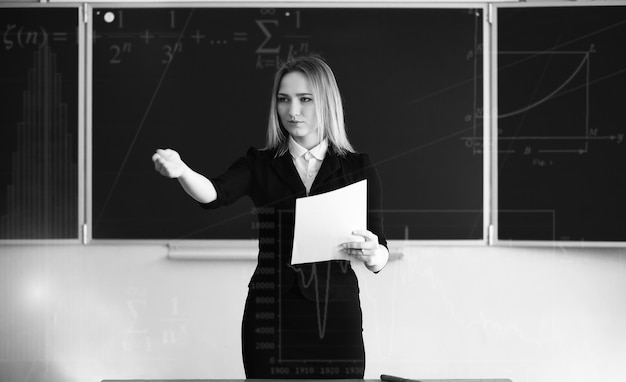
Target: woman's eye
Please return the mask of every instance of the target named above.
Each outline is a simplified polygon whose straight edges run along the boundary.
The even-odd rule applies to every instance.
[[[313,99],[309,97],[303,97],[299,100],[304,103],[313,101]]]
[[[279,103],[283,103],[288,102],[288,99],[285,97],[278,97],[277,100]]]

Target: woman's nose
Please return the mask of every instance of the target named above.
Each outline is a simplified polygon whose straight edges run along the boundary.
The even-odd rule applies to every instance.
[[[289,114],[291,117],[295,117],[299,115],[300,113],[300,106],[298,102],[296,101],[292,101],[290,104],[289,110]]]

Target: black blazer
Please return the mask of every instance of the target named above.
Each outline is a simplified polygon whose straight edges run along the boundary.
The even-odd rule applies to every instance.
[[[306,298],[319,302],[320,296],[327,296],[328,301],[339,301],[357,298],[359,292],[357,279],[348,261],[340,260],[290,266],[293,241],[295,217],[295,202],[297,198],[306,197],[306,190],[293,163],[292,157],[288,152],[278,157],[275,150],[258,150],[250,147],[246,156],[237,160],[221,175],[211,179],[217,191],[217,201],[201,205],[208,209],[230,204],[247,195],[252,199],[259,224],[259,248],[258,263],[249,285],[250,291],[274,286],[284,293],[297,284]],[[364,179],[368,179],[368,229],[377,235],[380,244],[387,246],[383,231],[381,183],[377,172],[366,154],[349,153],[341,157],[329,149],[311,188],[310,195],[320,194],[346,186]]]

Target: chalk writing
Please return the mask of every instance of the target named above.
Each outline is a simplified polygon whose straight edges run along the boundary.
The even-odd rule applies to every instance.
[[[19,26],[15,24],[6,24],[3,34],[3,43],[6,50],[10,50],[16,47],[24,48],[30,46],[42,46],[48,44],[49,34],[42,26],[35,27]],[[56,36],[62,38],[62,34]]]
[[[108,50],[112,52],[112,56],[109,62],[111,64],[120,64],[121,62],[121,57],[122,53],[130,53],[132,50],[132,43],[130,42],[126,42],[122,44],[122,46],[115,44],[111,45]]]
[[[242,49],[254,53],[254,62],[249,63],[256,69],[275,69],[283,59],[310,51],[310,35],[298,33],[299,29],[304,26],[300,11],[281,11],[271,8],[259,9],[257,16],[241,19],[226,36],[223,31],[213,27],[211,22],[195,23],[188,10],[168,10],[167,24],[150,21],[135,28],[124,27],[122,10],[97,11],[96,16],[96,25],[93,36],[94,43],[100,40],[107,44],[110,52],[109,65],[120,65],[127,54],[140,54],[144,56],[153,52],[134,50],[134,43],[142,43],[147,46],[156,43],[160,45],[162,55],[157,60],[162,64],[169,64],[176,55],[184,53],[183,47],[187,41],[196,46],[205,48],[227,48],[232,42],[234,49]],[[189,17],[192,27],[187,27],[180,20],[184,16]],[[135,15],[127,12],[126,19]],[[9,47],[12,42],[8,40],[4,44]],[[117,20],[116,25],[110,20]]]
[[[258,54],[276,54],[280,52],[280,45],[268,46],[270,41],[272,37],[270,30],[272,26],[277,27],[278,25],[278,20],[256,20],[257,25],[264,35],[265,39],[255,51]]]
[[[156,304],[149,298],[148,290],[143,287],[131,286],[127,288],[125,304],[129,320],[121,345],[124,352],[152,353],[170,346],[181,346],[186,344],[189,336],[188,327],[188,320],[182,307],[179,298],[174,296]]]

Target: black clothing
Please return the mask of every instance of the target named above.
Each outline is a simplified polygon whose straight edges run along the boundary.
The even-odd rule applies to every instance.
[[[273,150],[261,151],[251,148],[245,157],[239,159],[223,174],[211,180],[217,191],[217,200],[202,207],[213,208],[231,203],[246,195],[252,199],[259,222],[259,247],[258,264],[249,284],[249,290],[242,327],[243,355],[247,378],[362,378],[365,364],[358,282],[349,261],[340,260],[290,266],[293,241],[296,198],[306,197],[306,189],[299,176],[289,153],[279,156]],[[378,236],[379,243],[386,246],[382,225],[382,196],[379,178],[367,155],[350,153],[340,157],[329,149],[311,188],[310,195],[331,191],[354,183],[364,179],[368,179],[368,229]]]

